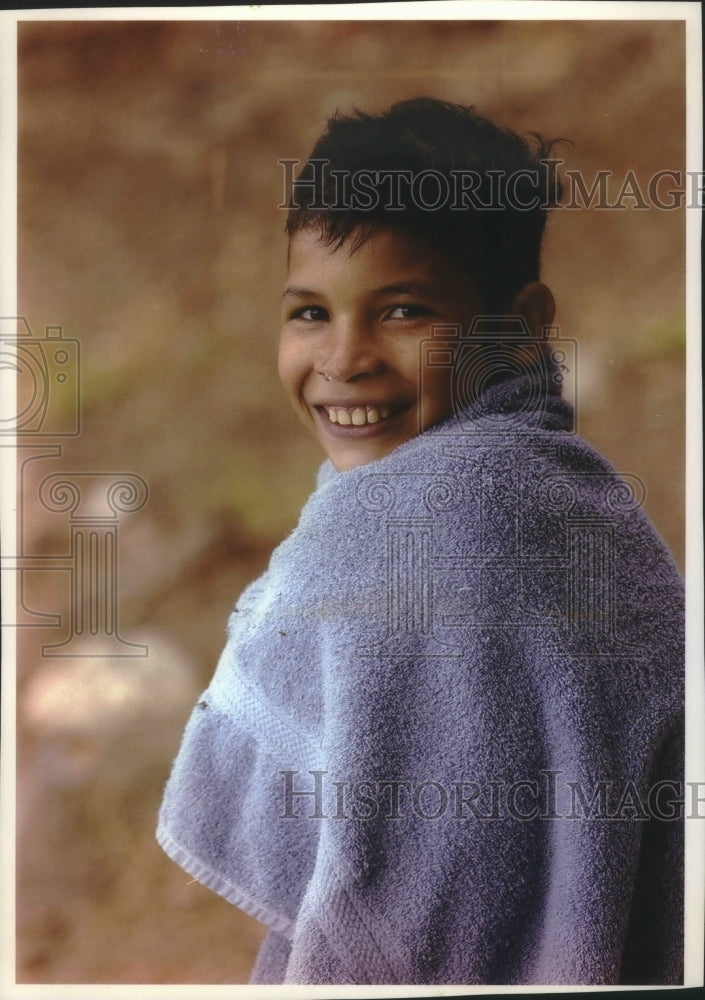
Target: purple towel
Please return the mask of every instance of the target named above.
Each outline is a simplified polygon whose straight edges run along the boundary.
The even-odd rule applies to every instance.
[[[229,619],[227,643],[210,686],[192,713],[164,797],[157,836],[165,850],[193,876],[270,927],[252,982],[387,984],[556,984],[679,983],[682,973],[683,621],[683,587],[673,561],[642,510],[643,488],[636,476],[620,476],[571,430],[571,407],[524,376],[488,389],[471,410],[414,438],[379,461],[339,474],[326,462],[294,532],[274,551],[267,572],[245,591]]]

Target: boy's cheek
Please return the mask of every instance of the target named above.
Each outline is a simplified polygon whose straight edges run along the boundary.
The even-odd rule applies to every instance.
[[[298,390],[303,379],[304,371],[300,361],[283,336],[280,340],[278,356],[278,373],[280,381],[287,395],[293,403],[298,394]]]
[[[432,367],[425,365],[421,368],[418,390],[419,432],[440,422],[452,414],[454,409],[453,373],[451,368],[443,367]]]
[[[303,396],[303,392],[308,369],[303,369],[288,356],[280,353],[278,371],[280,382],[289,405],[300,421],[310,430],[313,418],[312,414]]]

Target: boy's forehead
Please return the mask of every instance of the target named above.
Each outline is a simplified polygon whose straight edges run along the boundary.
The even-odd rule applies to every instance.
[[[446,270],[454,265],[434,248],[417,237],[397,227],[385,226],[373,230],[353,229],[341,242],[331,242],[321,229],[306,228],[293,235],[289,242],[288,263],[290,271],[298,267],[310,265],[322,267],[348,265],[357,271],[371,264],[386,271],[410,268],[427,273]]]
[[[452,299],[460,308],[477,306],[478,292],[475,283],[442,253],[411,234],[391,226],[365,232],[363,240],[354,232],[339,245],[330,245],[322,231],[307,228],[293,235],[290,241],[286,297],[297,296],[309,292],[327,292],[333,287],[343,287],[354,294],[400,294],[438,299]]]

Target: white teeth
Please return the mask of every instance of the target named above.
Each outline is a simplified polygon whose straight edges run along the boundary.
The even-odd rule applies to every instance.
[[[367,424],[374,424],[389,417],[390,411],[389,407],[361,406],[351,408],[331,406],[325,406],[325,410],[331,423],[348,426],[363,426]]]

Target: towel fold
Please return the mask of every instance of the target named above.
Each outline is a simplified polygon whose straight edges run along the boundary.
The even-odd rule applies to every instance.
[[[327,461],[294,531],[275,551],[265,574],[246,589],[229,618],[227,642],[211,683],[192,713],[163,799],[157,836],[165,850],[189,873],[270,927],[253,975],[253,982],[388,984],[560,984],[677,983],[682,975],[683,585],[674,563],[642,510],[643,486],[636,476],[620,476],[571,430],[571,407],[528,375],[489,388],[470,409],[404,444],[379,461],[338,474]]]

